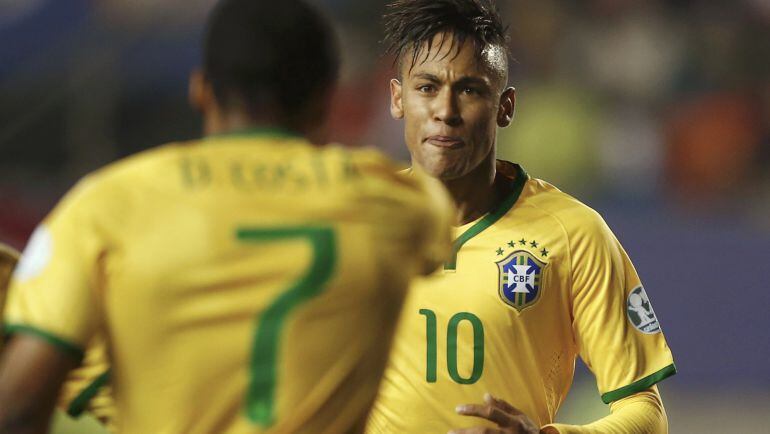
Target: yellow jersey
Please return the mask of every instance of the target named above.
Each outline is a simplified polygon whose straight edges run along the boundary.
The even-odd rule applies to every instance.
[[[160,147],[117,162],[87,177],[73,189],[35,231],[12,278],[7,309],[6,332],[35,334],[79,358],[93,337],[104,332],[111,366],[110,378],[117,407],[117,432],[132,433],[342,433],[363,426],[380,381],[396,320],[411,276],[433,271],[451,252],[451,200],[436,180],[399,174],[395,166],[375,151],[352,151],[337,147],[317,148],[299,138],[264,130]]]
[[[85,411],[89,412],[107,426],[112,426],[112,421],[114,417],[114,406],[112,402],[109,384],[107,384],[108,372],[108,366],[103,339],[96,339],[88,350],[81,366],[71,372],[62,388],[58,402],[58,406],[73,417],[79,416]],[[0,243],[0,314],[4,312],[5,298],[12,271],[19,258],[18,252],[10,247]],[[2,349],[2,339],[0,339],[0,352]]]
[[[647,388],[675,372],[672,356],[639,278],[626,253],[600,216],[593,210],[541,180],[530,179],[520,166],[498,161],[498,170],[511,181],[513,193],[497,209],[476,221],[457,228],[453,259],[438,273],[415,284],[405,302],[385,376],[367,426],[367,433],[446,433],[449,429],[483,425],[487,422],[455,414],[456,405],[481,402],[485,391],[506,400],[542,426],[552,422],[571,385],[578,354],[594,373],[605,404]]]
[[[78,418],[85,413],[89,414],[110,431],[114,431],[116,426],[116,412],[110,380],[110,371],[109,356],[107,352],[107,344],[103,334],[99,334],[90,341],[84,353],[81,365],[69,373],[66,380],[61,389],[57,406],[73,418]]]
[[[18,253],[12,248],[0,242],[0,313],[3,312],[7,290],[7,286],[12,272],[18,260]],[[0,338],[0,351],[2,351],[3,339]]]

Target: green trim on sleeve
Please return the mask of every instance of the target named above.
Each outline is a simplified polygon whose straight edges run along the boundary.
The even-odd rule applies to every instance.
[[[72,400],[66,411],[67,414],[75,418],[80,416],[86,409],[90,401],[97,395],[99,391],[110,379],[110,370],[108,370],[97,377]]]
[[[459,236],[453,242],[451,259],[444,264],[444,270],[456,270],[458,253],[461,247],[471,239],[492,225],[505,215],[515,204],[520,196],[524,186],[529,177],[525,170],[520,166],[516,165],[517,171],[511,194],[495,209],[489,213]]]
[[[605,404],[609,404],[614,401],[624,398],[646,389],[676,373],[677,371],[675,366],[673,363],[656,372],[633,383],[602,395],[601,398]]]
[[[10,324],[6,323],[3,328],[5,334],[24,334],[33,336],[43,340],[67,354],[79,360],[83,359],[84,351],[80,347],[57,336],[49,332],[30,326],[18,324]]]

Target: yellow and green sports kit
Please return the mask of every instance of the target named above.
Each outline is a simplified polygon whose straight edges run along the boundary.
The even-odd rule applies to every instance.
[[[639,277],[621,245],[596,212],[547,183],[529,177],[519,166],[500,161],[497,168],[512,184],[512,194],[493,211],[478,220],[456,228],[453,258],[437,273],[416,283],[407,298],[396,333],[389,363],[367,427],[368,434],[397,433],[443,434],[452,429],[492,423],[456,414],[456,405],[481,402],[485,392],[506,400],[542,426],[552,422],[572,383],[576,358],[580,356],[595,375],[603,401],[609,403],[641,391],[675,373],[673,359]]]
[[[117,409],[116,431],[123,433],[344,433],[363,425],[379,384],[395,324],[411,277],[431,272],[450,255],[453,209],[444,188],[432,178],[397,173],[398,168],[374,151],[352,151],[337,147],[316,148],[301,138],[270,131],[253,131],[242,134],[210,137],[199,141],[167,145],[117,162],[87,177],[73,189],[35,231],[15,272],[8,295],[6,332],[36,335],[78,358],[93,339],[104,335],[111,368],[110,377]]]
[[[71,372],[62,388],[58,402],[58,406],[72,416],[79,416],[86,411],[109,427],[113,425],[114,408],[108,383],[108,363],[103,339],[95,339],[89,347],[82,365]],[[19,254],[10,247],[0,243],[0,314],[4,313],[5,298],[12,271],[18,260]],[[0,339],[0,352],[2,349],[2,339]]]
[[[18,253],[12,248],[0,242],[0,313],[2,313],[5,303],[8,282],[9,282],[12,271],[18,260]],[[0,351],[2,351],[3,339],[0,337]]]
[[[57,406],[73,418],[78,418],[85,413],[90,415],[111,431],[115,430],[117,415],[110,381],[110,373],[109,356],[107,352],[107,344],[104,335],[100,334],[92,339],[85,350],[81,365],[69,373],[65,382],[62,386]]]

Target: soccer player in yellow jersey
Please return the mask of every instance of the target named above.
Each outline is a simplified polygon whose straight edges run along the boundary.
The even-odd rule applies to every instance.
[[[405,139],[415,167],[438,179],[448,188],[458,208],[459,226],[455,228],[454,255],[441,272],[416,284],[405,303],[386,374],[367,427],[368,434],[399,433],[443,434],[454,428],[453,433],[658,433],[667,431],[666,417],[655,384],[675,372],[673,360],[646,292],[626,253],[599,214],[545,181],[529,177],[521,166],[496,159],[496,129],[510,125],[514,114],[515,90],[507,85],[507,42],[503,25],[492,0],[399,0],[391,4],[386,19],[386,39],[398,63],[398,78],[391,81],[391,111],[394,117],[405,120]],[[558,409],[570,388],[576,358],[580,356],[594,373],[602,399],[611,406],[611,415],[586,426],[553,424]]]
[[[18,260],[18,252],[6,244],[0,243],[0,315],[3,311],[3,306],[4,308],[8,282],[10,279],[11,273]],[[2,350],[3,344],[2,338],[0,341],[0,351]]]
[[[360,433],[377,391],[399,310],[411,276],[432,272],[449,255],[452,204],[440,183],[426,176],[406,176],[377,152],[313,146],[308,138],[320,138],[327,101],[338,69],[332,33],[320,15],[303,1],[222,0],[213,11],[206,33],[203,70],[191,79],[191,99],[204,115],[206,139],[163,146],[112,164],[86,177],[65,197],[35,231],[12,278],[6,309],[6,331],[11,337],[0,362],[0,433],[44,432],[60,385],[70,369],[78,365],[85,346],[100,332],[106,337],[117,410],[116,430],[122,433]]]
[[[114,411],[108,387],[93,387],[103,384],[107,361],[104,355],[104,346],[98,341],[91,345],[86,362],[80,367],[71,371],[63,387],[58,400],[58,404],[62,410],[73,416],[78,416],[86,410],[105,425],[110,427]],[[0,242],[0,319],[4,310],[7,287],[13,270],[19,258],[18,252],[11,247]],[[0,339],[0,353],[2,350],[2,339]],[[82,422],[77,428],[83,428]]]

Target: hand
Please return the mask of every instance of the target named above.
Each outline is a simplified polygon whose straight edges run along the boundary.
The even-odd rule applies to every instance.
[[[530,418],[507,402],[501,399],[493,397],[490,393],[484,394],[484,404],[471,404],[459,405],[456,409],[457,413],[462,415],[479,417],[491,421],[497,425],[497,428],[476,427],[456,429],[449,432],[449,434],[539,434],[540,430]]]

